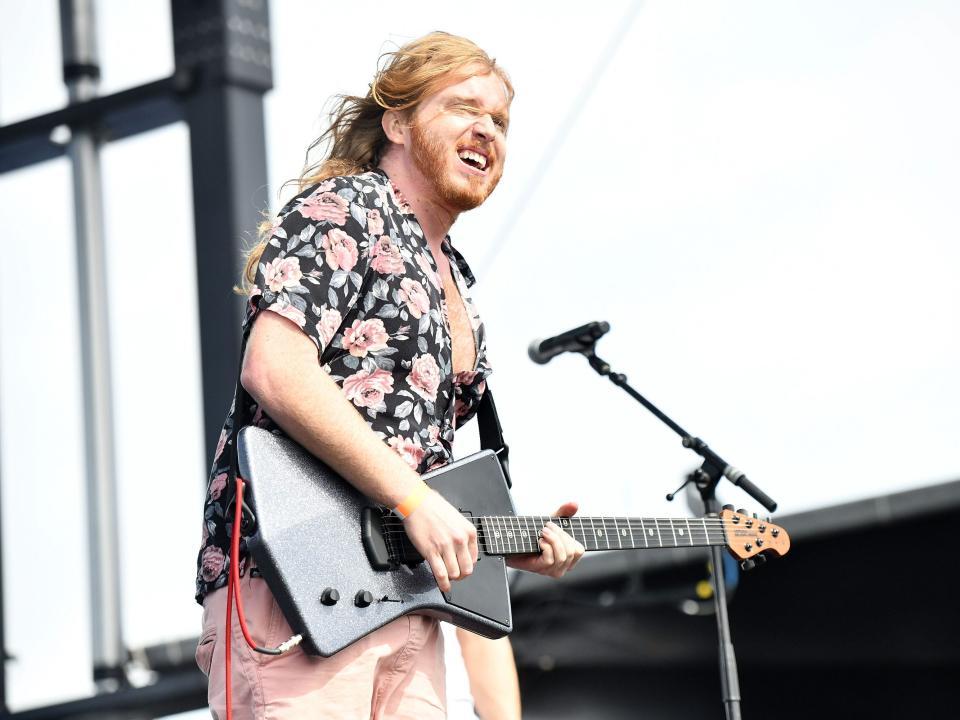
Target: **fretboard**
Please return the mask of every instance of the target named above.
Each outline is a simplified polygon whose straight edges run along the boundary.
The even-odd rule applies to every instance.
[[[539,552],[538,533],[551,520],[582,544],[587,551],[604,550],[687,547],[727,545],[722,522],[717,518],[658,518],[590,517],[554,518],[543,516],[483,516],[474,518],[483,548],[488,554],[503,555]]]

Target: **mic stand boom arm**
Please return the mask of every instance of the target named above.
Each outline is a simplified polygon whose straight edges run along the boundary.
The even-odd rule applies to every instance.
[[[746,478],[744,474],[724,461],[701,439],[691,435],[629,385],[624,374],[613,372],[608,364],[597,356],[592,345],[582,351],[593,369],[629,394],[681,437],[684,447],[691,449],[703,458],[703,464],[688,476],[684,484],[693,481],[701,494],[706,513],[717,515],[720,509],[715,493],[715,489],[721,478],[726,477],[734,484],[740,487],[771,512],[777,508],[777,503]],[[741,720],[741,701],[736,660],[729,625],[722,548],[715,546],[710,548],[713,570],[714,594],[718,631],[719,655],[722,696],[727,720]],[[666,498],[671,501],[676,493],[670,493]]]

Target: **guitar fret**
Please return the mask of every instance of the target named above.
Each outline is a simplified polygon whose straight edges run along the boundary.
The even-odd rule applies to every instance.
[[[700,520],[704,530],[705,538],[707,545],[712,544],[708,530],[705,522],[705,518],[700,518]]]
[[[694,545],[693,537],[689,522],[689,519],[685,519],[685,522],[687,527],[687,531],[691,547],[692,546]]]
[[[654,517],[654,521],[656,528],[657,535],[660,547],[664,547],[663,543],[660,529],[659,524],[659,519],[655,518]]]
[[[618,540],[619,545],[619,549],[623,549],[623,545],[619,529],[615,515],[613,518],[614,525],[614,529]]]
[[[630,540],[632,549],[637,547],[634,537],[632,527],[632,523],[628,517],[627,519],[627,523],[630,534]]]

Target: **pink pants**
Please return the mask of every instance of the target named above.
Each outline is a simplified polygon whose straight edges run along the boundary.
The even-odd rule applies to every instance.
[[[432,720],[446,717],[443,642],[438,622],[422,615],[408,615],[392,622],[328,658],[308,656],[298,647],[280,657],[256,653],[246,645],[234,610],[232,628],[232,669],[233,717],[239,720],[401,720]],[[227,590],[223,588],[208,595],[204,602],[203,629],[196,653],[197,664],[208,677],[208,702],[216,719],[226,719],[225,660],[224,630]],[[248,628],[257,645],[275,647],[293,634],[264,580],[247,575],[239,580]]]

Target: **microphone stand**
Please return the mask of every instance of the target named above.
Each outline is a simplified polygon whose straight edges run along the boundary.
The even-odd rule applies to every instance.
[[[724,476],[740,487],[772,513],[778,505],[740,472],[725,462],[700,438],[692,436],[629,385],[625,374],[613,372],[608,364],[595,354],[595,340],[575,351],[586,356],[590,365],[599,375],[608,377],[611,382],[629,394],[681,437],[683,446],[692,450],[703,458],[701,466],[690,473],[678,490],[665,496],[671,502],[681,488],[692,482],[698,489],[707,515],[718,516],[721,508],[714,492],[720,480]],[[718,634],[722,697],[727,720],[741,720],[741,701],[736,660],[730,632],[722,551],[719,546],[710,546]],[[740,566],[745,570],[752,569],[763,556],[745,561]]]

